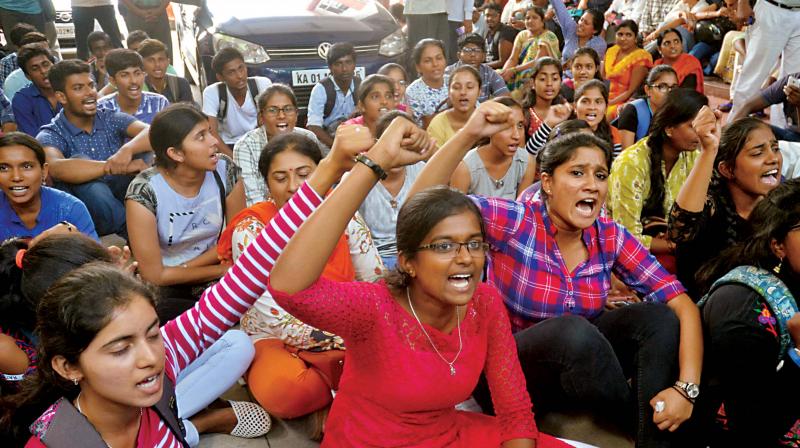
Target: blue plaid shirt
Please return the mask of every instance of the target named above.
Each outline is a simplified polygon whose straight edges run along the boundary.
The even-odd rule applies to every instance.
[[[11,103],[5,95],[1,87],[0,89],[0,124],[4,124],[10,122],[15,122]]]
[[[17,52],[14,52],[0,59],[0,87],[4,84],[5,80],[14,70],[18,68]]]
[[[137,110],[133,115],[136,119],[145,123],[150,124],[157,113],[164,109],[170,104],[166,97],[158,93],[146,92],[142,92],[142,97]],[[120,106],[118,102],[118,92],[115,92],[98,100],[98,108],[120,112]]]
[[[128,137],[127,129],[136,119],[132,116],[124,113],[108,110],[98,109],[94,119],[92,132],[88,133],[69,122],[62,109],[50,123],[42,127],[36,138],[45,147],[53,147],[59,150],[65,158],[81,158],[99,161],[105,161],[119,150]]]

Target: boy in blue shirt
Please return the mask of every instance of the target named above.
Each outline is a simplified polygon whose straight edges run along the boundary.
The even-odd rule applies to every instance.
[[[100,99],[97,107],[126,113],[145,123],[150,124],[157,113],[169,106],[169,101],[161,94],[143,91],[145,75],[143,61],[140,55],[136,51],[125,49],[116,49],[109,52],[105,58],[105,64],[112,84],[116,87],[117,91]]]

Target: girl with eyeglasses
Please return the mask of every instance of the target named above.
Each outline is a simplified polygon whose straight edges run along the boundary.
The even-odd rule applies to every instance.
[[[683,37],[675,28],[668,28],[660,33],[657,38],[657,44],[662,57],[654,62],[655,65],[666,64],[674,68],[678,76],[678,82],[681,88],[692,88],[696,90],[700,93],[704,93],[704,84],[703,69],[699,60],[692,55],[684,52]]]
[[[537,431],[518,358],[508,355],[514,345],[506,312],[496,290],[480,281],[488,247],[480,214],[474,203],[464,195],[446,187],[429,189],[411,197],[402,207],[397,222],[398,269],[378,283],[336,283],[319,276],[346,223],[378,180],[390,169],[429,157],[434,146],[426,134],[406,119],[397,117],[337,188],[295,234],[273,268],[270,279],[270,290],[277,302],[300,319],[342,336],[347,346],[345,370],[325,427],[324,447],[385,445],[389,446],[454,447],[562,447],[566,444]],[[454,406],[468,397],[483,372],[493,392],[496,417],[457,410]],[[489,125],[481,136],[488,136],[501,128]],[[416,142],[421,154],[406,146]]]
[[[708,104],[708,98],[690,89],[675,89],[667,95],[665,103],[656,113],[651,124],[649,135],[621,153],[612,165],[609,180],[609,197],[606,205],[614,220],[623,226],[674,272],[674,261],[675,243],[667,238],[666,219],[675,200],[697,159],[701,142],[693,123],[702,107]]]
[[[643,446],[667,446],[673,432],[692,414],[692,404],[675,382],[698,384],[702,361],[702,337],[698,310],[675,277],[667,272],[635,237],[620,225],[600,215],[606,198],[611,151],[608,143],[588,133],[576,132],[555,139],[544,148],[541,161],[541,199],[525,202],[471,195],[470,200],[478,207],[490,251],[489,283],[498,288],[509,312],[521,366],[527,380],[527,387],[538,413],[559,410],[583,410],[610,416],[629,428],[635,425],[637,443]],[[469,122],[428,161],[409,195],[423,194],[429,186],[445,184],[476,139],[493,135],[515,123],[513,109],[494,101],[480,105]],[[643,302],[605,311],[613,274],[641,295]],[[474,394],[484,409],[491,405],[486,387],[481,386]]]
[[[258,119],[260,126],[248,132],[233,146],[233,160],[241,170],[241,176],[245,189],[246,203],[247,207],[266,200],[269,194],[268,188],[258,170],[258,162],[263,149],[270,139],[286,133],[296,133],[318,141],[313,132],[296,126],[298,115],[297,101],[292,89],[288,85],[276,83],[269,86],[257,97]]]
[[[745,118],[736,121],[724,128],[717,144],[705,145],[688,177],[679,192],[669,215],[669,238],[677,244],[678,277],[696,297],[701,297],[709,285],[700,285],[696,274],[703,264],[725,249],[737,243],[745,241],[751,233],[751,227],[747,223],[748,217],[756,205],[781,183],[782,156],[778,143],[768,124],[756,118]]]
[[[194,106],[180,103],[171,105],[156,115],[149,129],[149,138],[155,154],[155,166],[138,174],[128,187],[125,204],[131,250],[139,264],[139,273],[143,280],[158,287],[163,298],[158,305],[159,316],[166,321],[193,307],[208,284],[218,280],[230,266],[217,259],[216,244],[225,223],[245,206],[244,186],[238,176],[238,169],[230,159],[218,152],[217,141],[209,131],[207,118]]]
[[[534,156],[530,154],[523,148],[525,127],[522,107],[510,97],[502,97],[492,100],[511,108],[512,126],[494,134],[486,142],[479,142],[478,146],[468,152],[453,174],[450,185],[467,194],[476,194],[488,197],[497,197],[507,199],[514,199],[534,182],[536,167]]]
[[[677,74],[673,68],[668,65],[657,65],[649,72],[644,88],[646,96],[634,100],[622,107],[617,123],[621,137],[623,149],[628,148],[648,135],[653,114],[660,108],[669,92],[679,86]]]

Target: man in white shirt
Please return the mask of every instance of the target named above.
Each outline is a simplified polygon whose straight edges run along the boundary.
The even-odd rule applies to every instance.
[[[220,151],[228,156],[233,157],[232,147],[244,134],[258,126],[257,118],[258,114],[255,97],[272,83],[267,77],[248,77],[243,55],[236,49],[228,47],[220,50],[214,57],[212,61],[212,67],[219,82],[213,84],[205,88],[203,92],[203,113],[209,117],[209,122],[212,133],[219,142],[218,147]]]

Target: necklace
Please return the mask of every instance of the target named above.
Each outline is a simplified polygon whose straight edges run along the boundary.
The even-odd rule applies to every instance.
[[[489,176],[490,181],[494,183],[495,189],[499,189],[503,188],[504,184],[504,180],[502,179],[496,180],[490,177]]]
[[[80,404],[80,400],[81,392],[79,392],[79,393],[75,400],[75,407],[79,412],[85,416],[86,415],[82,410]],[[140,423],[141,425],[141,420],[143,413],[143,408],[139,408],[139,417]],[[108,443],[103,440],[104,444],[105,443],[107,448],[112,448]]]
[[[455,307],[459,340],[459,348],[455,356],[452,361],[447,361],[437,348],[421,322],[414,309],[410,296],[409,288],[407,286],[406,291],[407,300],[412,313],[429,342],[437,354],[449,367],[451,376],[456,375],[456,371],[454,364],[459,357],[463,347],[462,338],[460,328],[460,317],[458,313],[458,307]]]

